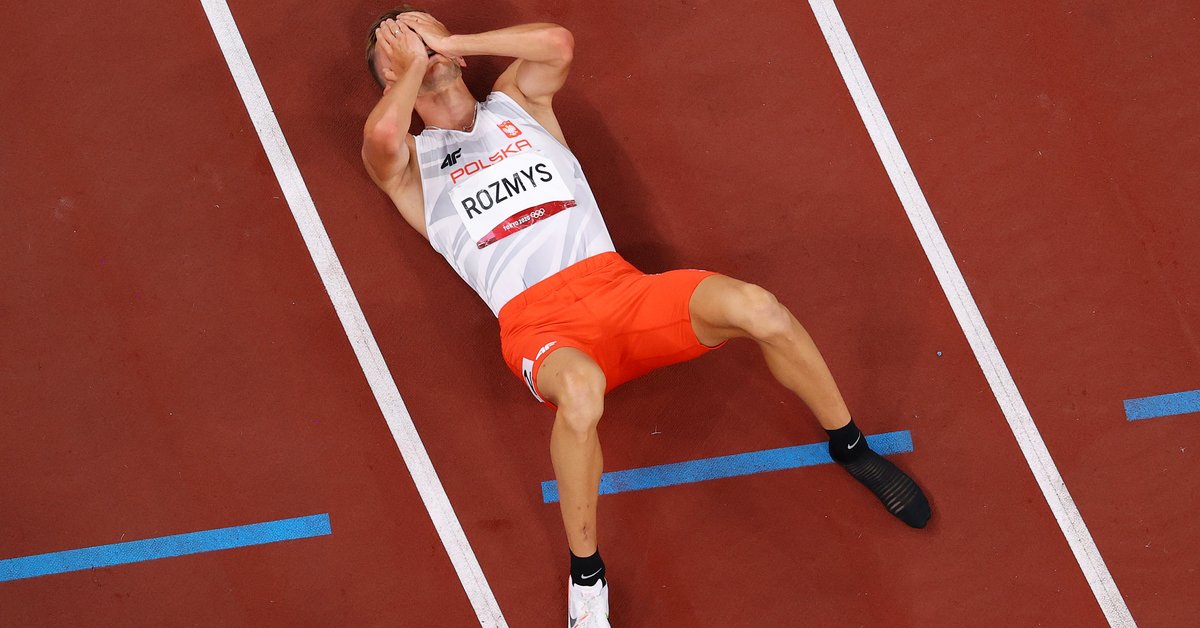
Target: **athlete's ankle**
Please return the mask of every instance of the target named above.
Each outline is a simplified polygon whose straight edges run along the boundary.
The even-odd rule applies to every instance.
[[[845,426],[832,430],[826,430],[829,437],[829,453],[834,460],[841,463],[847,463],[857,459],[869,449],[865,436],[851,419]]]
[[[571,579],[574,584],[581,586],[591,586],[598,582],[605,582],[605,566],[597,549],[592,555],[585,557],[579,557],[570,551],[570,563]]]

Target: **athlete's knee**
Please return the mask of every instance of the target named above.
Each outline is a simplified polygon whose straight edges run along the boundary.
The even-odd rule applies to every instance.
[[[557,374],[558,384],[555,402],[558,407],[558,416],[566,428],[581,435],[590,433],[597,425],[603,412],[603,399],[606,383],[604,372],[593,362],[585,362],[581,361],[564,368]]]
[[[793,331],[793,318],[787,308],[780,303],[772,293],[755,284],[744,284],[738,288],[734,301],[734,321],[736,325],[753,338],[760,340],[770,340],[789,336]]]

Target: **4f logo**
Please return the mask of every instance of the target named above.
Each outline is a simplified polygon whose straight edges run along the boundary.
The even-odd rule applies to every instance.
[[[451,153],[447,154],[445,158],[441,164],[440,169],[445,169],[455,165],[461,156],[461,149],[457,149]]]
[[[510,120],[506,120],[497,126],[508,138],[515,138],[521,135],[522,131]]]

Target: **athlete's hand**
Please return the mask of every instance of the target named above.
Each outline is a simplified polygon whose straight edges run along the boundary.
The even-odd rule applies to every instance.
[[[403,23],[411,28],[423,39],[425,44],[430,49],[449,58],[462,67],[466,67],[466,61],[454,51],[450,45],[451,33],[442,23],[432,16],[422,12],[410,11],[401,13],[398,17]]]
[[[386,87],[390,87],[400,76],[410,68],[414,68],[424,74],[429,62],[425,47],[417,33],[406,25],[395,20],[385,20],[376,30],[377,45],[381,46],[388,62],[387,67],[381,68]]]

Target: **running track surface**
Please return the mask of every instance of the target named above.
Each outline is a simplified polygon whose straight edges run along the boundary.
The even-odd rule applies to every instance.
[[[329,512],[331,536],[0,583],[0,625],[469,625],[476,620],[320,283],[198,2],[95,10],[83,4],[14,6],[0,31],[12,51],[0,63],[9,98],[0,100],[0,187],[2,368],[0,559]],[[822,466],[604,497],[600,513],[601,542],[613,583],[613,615],[624,625],[1098,625],[1105,621],[1016,444],[920,249],[807,4],[768,3],[739,14],[726,3],[497,3],[484,15],[444,2],[428,6],[453,29],[471,32],[522,21],[555,20],[576,32],[577,62],[555,108],[605,210],[618,249],[645,271],[702,266],[768,286],[814,334],[860,424],[873,432],[911,430],[916,450],[897,459],[928,488],[937,514],[923,532],[898,525],[836,468]],[[850,34],[981,311],[1134,618],[1143,626],[1186,625],[1197,613],[1198,416],[1127,422],[1122,400],[1199,388],[1200,184],[1198,12],[1193,3],[1116,6],[1022,3],[986,7],[939,0],[914,4],[838,3]],[[232,2],[232,10],[308,187],[458,516],[510,626],[561,622],[567,557],[557,507],[542,503],[539,482],[552,476],[547,449],[551,417],[503,366],[491,314],[371,187],[358,160],[361,123],[377,96],[360,59],[363,32],[381,4]],[[624,386],[610,397],[602,430],[607,469],[625,469],[820,441],[822,434],[801,405],[772,383],[753,345],[740,344]],[[469,84],[480,97],[503,65],[496,59],[470,59]]]

